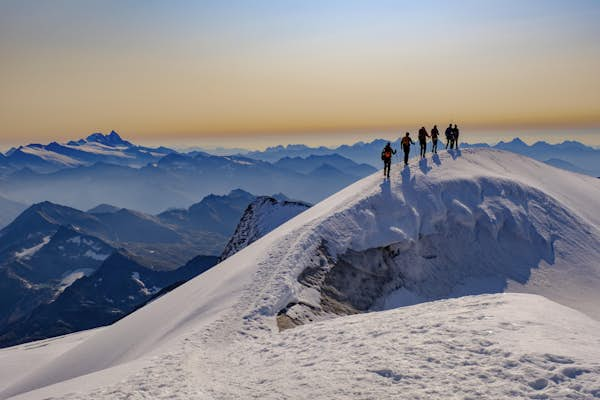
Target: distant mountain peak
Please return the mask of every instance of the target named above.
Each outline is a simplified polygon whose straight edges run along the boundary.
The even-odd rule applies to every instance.
[[[560,145],[571,148],[584,149],[588,149],[589,147],[577,141],[571,140],[564,140]]]
[[[117,251],[113,252],[102,264],[99,268],[99,271],[105,272],[112,269],[119,270],[119,269],[124,270],[133,269],[146,270],[147,268],[134,261],[133,257],[124,249],[121,248]]]
[[[524,146],[528,146],[525,142],[518,137],[514,137],[510,142],[507,142],[507,144],[514,145]]]
[[[26,209],[24,213],[33,213],[40,212],[53,211],[65,209],[69,209],[67,207],[53,203],[49,201],[44,201],[37,203],[33,204],[27,209]]]
[[[236,189],[231,190],[228,196],[233,197],[254,197],[254,195],[242,189],[238,188]]]
[[[91,214],[113,213],[115,213],[122,209],[121,208],[109,204],[103,203],[102,203],[88,210],[87,212]]]
[[[115,146],[122,145],[131,146],[131,143],[122,139],[120,135],[114,130],[109,133],[110,134],[94,133],[90,135],[86,138],[86,142],[93,142],[113,147]]]
[[[14,222],[16,223],[24,217],[29,217],[33,215],[37,215],[42,218],[54,225],[60,225],[60,223],[56,223],[55,219],[51,216],[70,214],[71,213],[79,213],[79,211],[66,206],[61,205],[53,203],[49,201],[41,201],[43,202],[36,203],[27,208]]]
[[[33,204],[31,207],[33,209],[40,209],[48,207],[58,207],[58,205],[47,200]]]

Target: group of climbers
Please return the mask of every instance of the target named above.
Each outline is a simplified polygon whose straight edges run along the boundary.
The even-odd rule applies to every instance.
[[[431,138],[432,144],[432,153],[437,154],[439,131],[435,124],[430,133],[428,133],[426,127],[421,127],[418,132],[418,138],[420,146],[420,157],[425,158],[426,154],[427,138]],[[458,149],[459,130],[456,124],[450,124],[445,132],[446,140],[446,149]],[[392,157],[397,151],[391,147],[391,143],[388,142],[381,154],[381,157],[384,163],[384,176],[389,177]],[[407,165],[410,151],[410,146],[415,144],[411,138],[409,132],[407,132],[400,142],[404,153],[404,164]]]

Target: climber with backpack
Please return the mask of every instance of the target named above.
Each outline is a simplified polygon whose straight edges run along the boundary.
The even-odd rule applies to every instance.
[[[415,144],[410,137],[410,133],[408,132],[407,131],[405,137],[403,137],[401,143],[403,148],[404,156],[404,161],[405,167],[408,163],[409,154],[410,150],[410,146],[411,144]]]
[[[381,156],[382,161],[383,159],[384,165],[384,177],[388,177],[389,179],[391,163],[393,154],[396,154],[396,150],[392,149],[391,144],[389,141],[382,151]]]
[[[431,131],[432,147],[432,153],[436,153],[437,155],[437,148],[439,133],[439,131],[436,124],[434,126]]]
[[[457,150],[459,146],[458,144],[459,132],[460,134],[459,129],[455,123],[453,130],[454,146]]]
[[[451,123],[445,131],[445,135],[447,140],[446,147],[447,150],[449,146],[451,150],[452,149],[454,144],[454,131]]]
[[[426,152],[427,138],[432,136],[430,136],[427,132],[428,131],[424,128],[426,127],[421,127],[418,132],[418,137],[420,145],[420,154],[421,158],[425,158]]]

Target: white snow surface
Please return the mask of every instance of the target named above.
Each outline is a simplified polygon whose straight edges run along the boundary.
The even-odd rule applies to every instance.
[[[44,363],[71,349],[83,341],[104,328],[95,329],[76,333],[19,345],[4,349],[0,349],[0,366],[0,392],[9,385],[31,371],[36,366]]]
[[[51,236],[45,236],[40,243],[30,248],[22,249],[21,251],[15,252],[14,256],[18,259],[29,259],[50,242]]]
[[[127,150],[127,146],[117,146],[113,147],[105,145],[100,143],[94,142],[88,142],[83,144],[73,145],[63,144],[63,146],[76,150],[82,151],[95,154],[115,157],[124,158],[133,158],[133,156],[125,153],[125,150]]]
[[[61,292],[71,285],[77,280],[85,276],[90,276],[95,270],[91,268],[81,268],[65,273],[61,279],[59,287],[59,291]]]
[[[439,159],[411,163],[404,171],[394,164],[391,180],[383,183],[379,172],[350,186],[299,215],[205,273],[109,327],[90,334],[79,345],[41,361],[32,372],[2,375],[0,398],[163,398],[343,398],[502,398],[506,397],[569,398],[600,397],[600,283],[600,184],[597,179],[563,171],[518,155],[487,149],[474,149],[440,154]],[[507,277],[503,290],[541,294],[484,294],[417,304],[396,309],[330,319],[279,332],[274,316],[291,301],[315,302],[315,292],[298,284],[297,276],[312,263],[317,248],[325,241],[331,256],[389,246],[417,250],[422,238],[444,231],[448,225],[460,227],[465,240],[496,234],[499,245],[515,248],[504,256],[518,264],[523,254],[535,262],[525,279],[514,281]],[[467,246],[460,246],[448,254],[449,270],[480,260],[485,267],[493,264],[480,253],[470,253]],[[449,297],[472,293],[467,288],[486,288],[481,270],[476,277],[445,288]],[[27,352],[8,348],[4,362],[16,364]],[[421,301],[409,293],[395,293],[383,300],[389,305],[395,299]],[[433,278],[411,270],[413,283],[430,284]],[[524,250],[522,242],[537,244]],[[430,261],[417,261],[427,269]],[[431,297],[442,292],[436,287]]]
[[[131,276],[132,280],[140,287],[140,292],[144,293],[146,296],[150,296],[155,294],[159,292],[161,288],[154,286],[151,288],[147,288],[145,284],[141,279],[139,272],[133,272]]]
[[[56,153],[39,147],[24,146],[19,149],[24,153],[36,156],[46,161],[51,162],[62,165],[72,167],[81,165],[81,162],[72,158],[68,156]]]
[[[85,257],[91,258],[95,260],[102,261],[103,261],[109,257],[111,255],[109,254],[104,254],[98,253],[92,250],[87,250],[84,254]]]

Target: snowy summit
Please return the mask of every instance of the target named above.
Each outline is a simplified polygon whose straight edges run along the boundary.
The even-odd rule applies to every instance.
[[[313,399],[422,398],[592,398],[600,396],[600,207],[600,185],[597,179],[567,172],[516,154],[488,149],[469,149],[411,163],[406,169],[393,164],[391,179],[385,181],[379,172],[361,180],[298,215],[203,274],[108,327],[0,351],[0,398],[24,399],[59,398],[78,399],[150,398],[154,399],[309,398]]]

